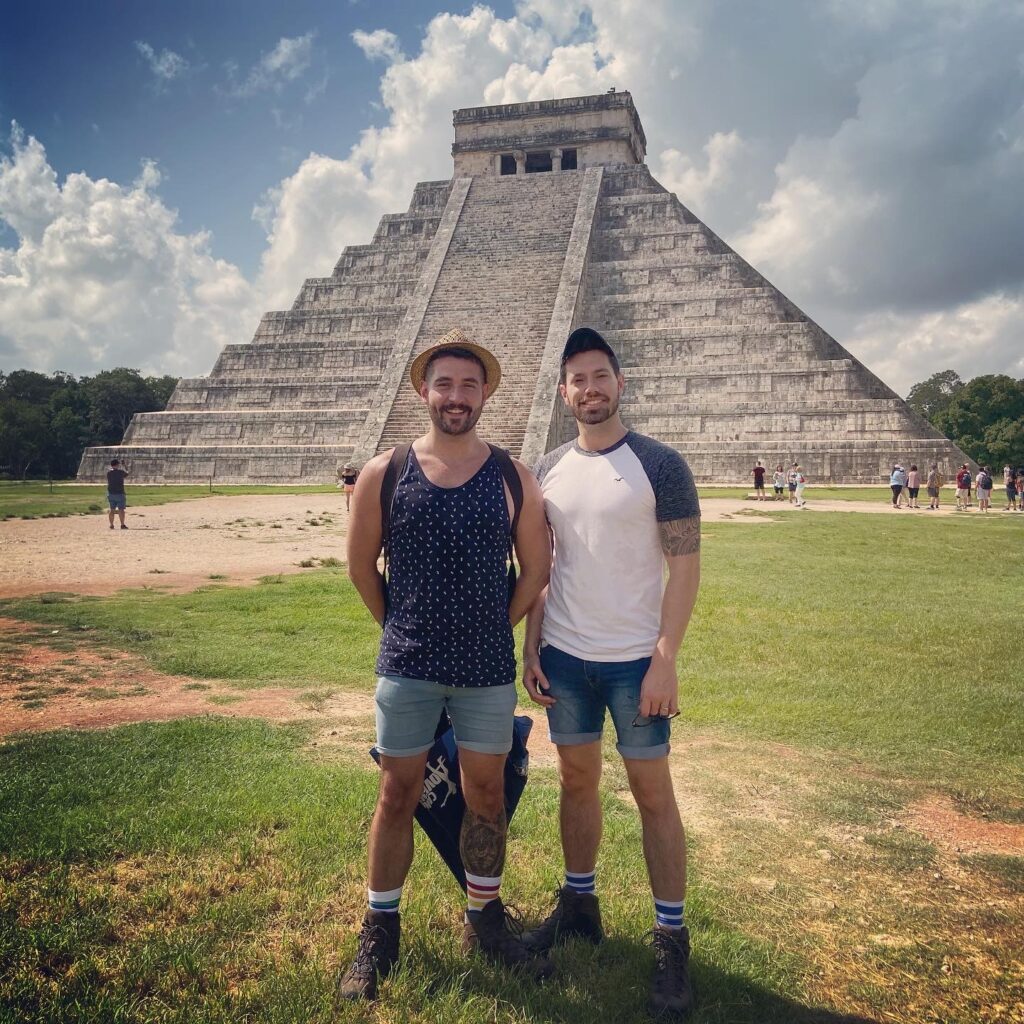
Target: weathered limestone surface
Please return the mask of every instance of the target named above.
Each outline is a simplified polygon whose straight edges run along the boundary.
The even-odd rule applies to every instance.
[[[383,217],[370,244],[345,248],[331,277],[307,279],[290,310],[265,314],[251,343],[225,347],[209,377],[181,380],[165,412],[136,415],[119,447],[87,450],[78,474],[83,479],[100,479],[111,456],[128,460],[134,481],[305,482],[333,480],[341,463],[365,459],[423,431],[427,416],[407,380],[413,358],[455,326],[493,351],[503,366],[503,384],[481,419],[482,434],[530,461],[576,432],[556,392],[559,354],[570,329],[584,323],[598,328],[618,351],[628,383],[622,411],[628,424],[684,452],[699,481],[748,482],[753,462],[802,464],[814,482],[879,482],[894,462],[939,463],[948,477],[965,456],[656,182],[642,162],[647,140],[628,92],[455,111],[454,179],[417,184],[408,212]]]

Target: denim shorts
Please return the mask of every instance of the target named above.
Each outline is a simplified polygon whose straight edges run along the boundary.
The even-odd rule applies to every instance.
[[[551,741],[558,745],[581,745],[601,740],[606,709],[610,712],[618,740],[616,748],[622,757],[628,759],[653,759],[665,756],[669,751],[670,723],[665,719],[638,719],[639,725],[632,725],[638,715],[641,685],[651,662],[650,658],[621,662],[585,661],[545,643],[540,650],[541,667],[550,685],[549,694],[556,699],[556,704],[546,710]]]
[[[472,687],[456,687],[428,681],[396,676],[380,676],[378,680],[375,697],[378,751],[385,756],[399,757],[419,755],[431,748],[442,709],[446,709],[451,720],[457,746],[471,751],[489,754],[507,754],[511,748],[517,694],[515,684]]]
[[[107,497],[110,510],[126,509],[126,494],[122,493],[108,493]]]

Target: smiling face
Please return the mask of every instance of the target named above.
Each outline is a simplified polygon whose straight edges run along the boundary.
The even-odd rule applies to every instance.
[[[432,422],[443,434],[460,435],[470,432],[479,420],[487,396],[483,372],[479,364],[472,360],[454,356],[442,356],[432,362],[420,390],[421,399],[425,402]]]
[[[559,389],[562,397],[578,422],[590,425],[602,423],[616,415],[624,388],[624,379],[621,373],[616,373],[606,352],[596,351],[579,352],[565,362],[565,382]]]

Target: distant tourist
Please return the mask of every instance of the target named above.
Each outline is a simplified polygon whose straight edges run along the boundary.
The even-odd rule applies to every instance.
[[[798,468],[797,463],[793,462],[787,475],[787,484],[789,495],[789,500],[791,504],[796,504],[796,496],[798,472]]]
[[[765,475],[766,471],[762,462],[758,459],[752,471],[754,479],[754,487],[757,500],[762,501],[766,500],[765,487]]]
[[[806,508],[806,501],[804,496],[807,480],[801,466],[796,465],[796,478],[795,503],[798,508]]]
[[[114,530],[115,511],[120,520],[120,527],[123,531],[128,528],[125,522],[126,508],[126,495],[124,482],[129,472],[118,459],[114,458],[110,463],[110,468],[107,473],[107,492],[109,529]]]
[[[368,901],[354,961],[339,983],[338,997],[346,1000],[375,999],[379,981],[393,970],[399,957],[401,893],[413,860],[413,816],[423,791],[425,766],[442,710],[447,710],[455,735],[466,803],[459,846],[466,875],[468,901],[461,945],[538,980],[552,972],[550,961],[527,950],[500,897],[507,833],[503,778],[513,736],[517,673],[513,629],[546,585],[550,564],[550,544],[540,488],[531,472],[479,438],[475,426],[502,373],[493,355],[455,331],[415,359],[409,376],[429,416],[429,429],[400,454],[389,519],[387,582],[377,565],[384,546],[381,491],[395,451],[378,455],[364,467],[357,484],[348,534],[349,575],[364,603],[383,630],[376,670],[377,747],[381,766],[378,799],[368,836]],[[510,504],[515,500],[506,481],[518,479],[523,501],[514,540],[521,571],[511,593],[507,561],[511,542]]]
[[[918,497],[920,486],[920,474],[916,464],[912,464],[907,477],[908,508],[919,509]]]
[[[689,974],[690,938],[685,922],[686,844],[668,760],[671,720],[679,714],[678,654],[697,596],[700,571],[700,507],[691,471],[677,450],[625,427],[618,408],[625,385],[616,354],[596,330],[582,327],[571,334],[563,351],[560,393],[577,422],[578,438],[545,455],[536,466],[555,546],[550,585],[529,612],[524,647],[524,684],[532,700],[546,708],[550,736],[556,746],[561,777],[560,820],[565,881],[545,922],[523,936],[527,945],[541,952],[572,938],[598,943],[604,938],[595,878],[601,833],[602,730],[610,713],[631,793],[638,804],[654,922],[651,938],[655,966],[648,1005],[653,1016],[685,1014],[693,1009],[694,996]],[[609,887],[617,894],[628,895],[633,880],[617,874]]]
[[[346,506],[346,511],[350,511],[351,496],[355,489],[355,485],[359,474],[357,469],[351,463],[347,463],[339,472],[339,476],[345,496]]]
[[[991,503],[991,493],[993,486],[993,479],[988,466],[982,466],[977,475],[975,482],[977,493],[978,503],[980,512],[989,510]]]
[[[943,477],[939,471],[937,463],[931,464],[927,478],[926,486],[930,501],[929,510],[938,510],[940,506],[940,499],[941,489],[944,483]]]
[[[900,508],[900,499],[904,484],[904,480],[901,467],[897,464],[894,464],[890,476],[891,500],[893,508]]]
[[[1009,465],[1005,465],[1003,471],[1004,485],[1007,501],[1006,511],[1016,510],[1017,491],[1016,484],[1016,475],[1014,469]]]
[[[772,480],[774,492],[774,500],[778,501],[783,500],[784,489],[786,480],[782,464],[777,464]]]
[[[1024,511],[1024,464],[1017,468],[1015,481],[1016,485],[1017,499],[1017,511]]]
[[[965,462],[958,471],[956,475],[956,506],[957,510],[965,510],[970,504],[970,497],[971,475],[967,464]]]

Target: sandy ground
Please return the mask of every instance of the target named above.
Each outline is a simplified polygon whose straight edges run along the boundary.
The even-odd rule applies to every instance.
[[[191,590],[219,576],[222,582],[248,584],[265,575],[301,571],[300,561],[345,557],[346,514],[343,495],[328,494],[220,496],[128,509],[128,530],[108,529],[106,514],[53,519],[11,520],[0,523],[0,597],[17,597],[56,591],[102,596],[124,588],[155,587],[170,591]],[[706,522],[728,521],[767,524],[772,520],[743,514],[755,511],[805,515],[849,511],[889,515],[933,517],[935,512],[893,511],[886,503],[815,501],[808,491],[808,508],[798,511],[787,504],[715,497],[701,501]],[[954,515],[951,505],[936,514]]]
[[[0,522],[0,597],[14,597],[52,591],[68,591],[80,594],[103,595],[125,588],[157,586],[171,590],[189,590],[209,582],[211,576],[224,577],[227,582],[249,583],[264,575],[302,571],[298,563],[307,559],[344,558],[346,515],[343,495],[319,494],[299,495],[216,496],[127,510],[128,530],[108,529],[106,514],[50,519]]]

